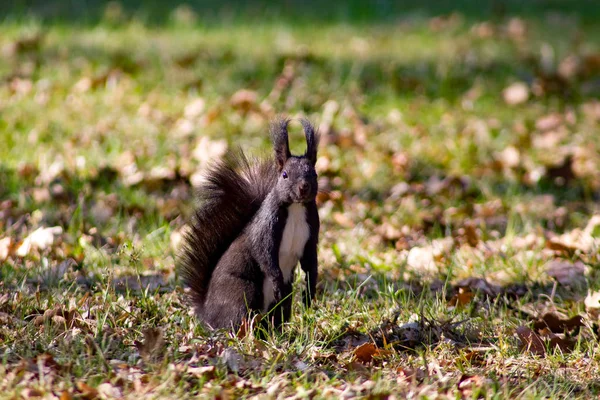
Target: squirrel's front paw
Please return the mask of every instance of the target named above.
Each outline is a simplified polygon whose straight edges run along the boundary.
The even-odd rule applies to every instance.
[[[283,279],[281,279],[273,278],[273,280],[274,300],[277,302],[281,301],[283,297],[283,288],[284,284],[283,283]]]

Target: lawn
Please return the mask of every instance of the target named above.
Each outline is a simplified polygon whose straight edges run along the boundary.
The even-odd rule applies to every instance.
[[[227,3],[195,0],[166,5],[159,1],[18,1],[0,4],[0,399],[43,398],[54,399],[242,397],[275,398],[588,398],[600,395],[600,25],[600,3],[584,0],[392,2],[234,1]],[[209,163],[239,145],[253,155],[269,155],[268,122],[278,114],[311,119],[322,133],[319,151],[320,277],[316,302],[307,310],[297,300],[292,319],[281,331],[210,332],[200,325],[189,306],[176,269],[177,248],[194,203],[194,191]],[[305,151],[300,125],[291,123],[292,153]]]

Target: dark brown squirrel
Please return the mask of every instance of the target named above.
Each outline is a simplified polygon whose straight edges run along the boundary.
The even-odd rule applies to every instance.
[[[198,191],[199,205],[194,214],[178,257],[179,270],[185,285],[189,288],[192,303],[199,318],[211,328],[238,328],[244,319],[255,313],[268,313],[271,322],[276,327],[289,320],[291,314],[294,271],[299,260],[306,277],[306,288],[303,294],[304,303],[309,305],[314,297],[318,274],[317,247],[320,222],[315,199],[318,189],[315,167],[319,137],[308,120],[301,120],[307,143],[306,153],[300,157],[291,155],[289,148],[287,119],[279,119],[271,123],[270,130],[275,155],[274,160],[249,160],[242,150],[228,152],[222,160],[211,167]]]

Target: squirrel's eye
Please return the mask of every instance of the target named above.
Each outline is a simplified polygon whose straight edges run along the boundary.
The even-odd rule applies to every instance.
[[[286,171],[283,171],[282,176],[285,180],[286,179],[288,178],[288,175]]]

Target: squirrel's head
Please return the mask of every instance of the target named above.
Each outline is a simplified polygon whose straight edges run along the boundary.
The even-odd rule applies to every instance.
[[[279,119],[271,124],[271,132],[275,153],[275,158],[279,173],[275,189],[280,199],[286,203],[305,203],[314,200],[318,191],[317,176],[315,167],[319,137],[310,122],[302,118],[301,123],[304,129],[307,145],[307,149],[304,155],[300,156],[294,156],[290,154],[287,127],[289,120],[285,119]]]

